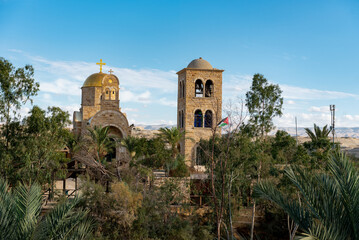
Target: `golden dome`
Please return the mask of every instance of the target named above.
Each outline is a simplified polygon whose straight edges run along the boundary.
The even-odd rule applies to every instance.
[[[99,73],[95,73],[89,76],[86,80],[83,85],[83,87],[101,87],[102,85],[102,81],[103,79],[107,74],[101,72]]]

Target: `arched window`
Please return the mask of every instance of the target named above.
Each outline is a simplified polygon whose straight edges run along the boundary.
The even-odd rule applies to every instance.
[[[205,86],[205,97],[211,97],[213,93],[213,90],[214,86],[212,80],[207,80]]]
[[[203,84],[201,80],[199,78],[197,81],[196,79],[195,86],[195,97],[203,97]]]
[[[106,89],[105,95],[105,99],[108,100],[110,99],[111,90],[110,89]]]
[[[211,128],[212,126],[213,116],[212,111],[208,110],[205,112],[205,124],[204,124],[206,128]]]
[[[184,99],[185,95],[185,84],[183,81],[182,88],[182,96]]]
[[[194,120],[194,127],[203,127],[203,115],[201,110],[197,110],[195,111]]]
[[[182,98],[182,82],[180,82],[179,85],[179,98]]]
[[[112,89],[111,92],[111,100],[116,100],[116,93],[115,89]]]
[[[181,111],[182,112],[181,115],[181,128],[185,127],[184,126],[184,113],[185,112]]]
[[[179,128],[183,127],[182,126],[182,111],[179,111]]]

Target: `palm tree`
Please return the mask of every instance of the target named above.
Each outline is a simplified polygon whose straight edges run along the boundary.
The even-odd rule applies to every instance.
[[[254,190],[256,196],[269,200],[275,203],[285,211],[299,226],[306,236],[302,239],[325,239],[338,240],[359,239],[359,174],[358,170],[344,153],[337,152],[332,154],[328,163],[329,173],[321,173],[313,174],[306,171],[299,167],[291,167],[286,169],[285,173],[297,189],[300,194],[302,201],[291,199],[275,188],[273,184],[267,181],[263,181],[256,186]]]
[[[174,127],[172,128],[160,128],[159,131],[160,133],[157,135],[159,136],[167,143],[171,146],[172,156],[173,159],[174,157],[174,160],[179,152],[179,143],[182,139],[184,137],[185,133],[184,131],[180,131],[178,128]]]
[[[58,204],[51,212],[43,217],[40,217],[42,202],[42,198],[41,187],[36,184],[29,186],[22,185],[10,190],[9,186],[6,181],[0,179],[0,239],[12,240],[49,239],[71,239],[73,240],[88,239],[91,235],[93,224],[91,220],[87,217],[88,212],[80,209],[74,209],[81,199],[78,198],[67,200]]]
[[[134,160],[137,154],[137,157],[139,153],[138,148],[139,140],[137,138],[130,136],[129,136],[126,138],[120,139],[120,144],[127,149],[128,153],[129,153],[131,160]]]
[[[314,125],[314,132],[309,129],[310,128],[305,128],[305,130],[308,136],[310,137],[313,150],[314,149],[321,149],[330,146],[330,141],[328,137],[331,131],[332,130],[328,128],[326,124],[323,128],[324,129],[320,129],[320,127],[315,124]]]
[[[89,147],[91,152],[92,150],[95,156],[95,157],[98,162],[102,162],[105,158],[105,157],[110,150],[112,146],[113,142],[110,139],[108,135],[109,129],[108,127],[94,126],[94,128],[93,129],[89,128],[89,139],[91,143]]]

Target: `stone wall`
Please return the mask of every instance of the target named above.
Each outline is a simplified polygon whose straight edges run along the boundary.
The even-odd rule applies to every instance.
[[[214,69],[210,70],[198,69],[188,69],[186,68],[178,72],[178,98],[177,125],[180,129],[180,114],[183,110],[184,116],[184,127],[181,129],[185,131],[185,138],[181,143],[181,154],[185,154],[186,164],[189,166],[195,166],[196,146],[201,139],[209,139],[213,134],[213,129],[222,118],[222,74],[223,70]],[[207,110],[212,111],[213,116],[212,127],[194,127],[195,110],[202,110],[203,118]],[[203,97],[195,97],[195,83],[197,79],[202,80],[204,86]],[[209,80],[213,81],[214,88],[210,97],[204,97],[205,89],[205,83]],[[185,84],[184,98],[181,95],[180,85]]]

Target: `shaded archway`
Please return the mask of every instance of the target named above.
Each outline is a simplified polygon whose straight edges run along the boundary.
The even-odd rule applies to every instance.
[[[112,126],[108,126],[109,129],[108,134],[109,137],[111,142],[108,152],[108,153],[106,156],[106,161],[111,162],[118,160],[118,156],[121,151],[120,152],[120,148],[122,147],[118,146],[118,142],[123,138],[123,134],[122,134],[121,130],[116,127]]]

